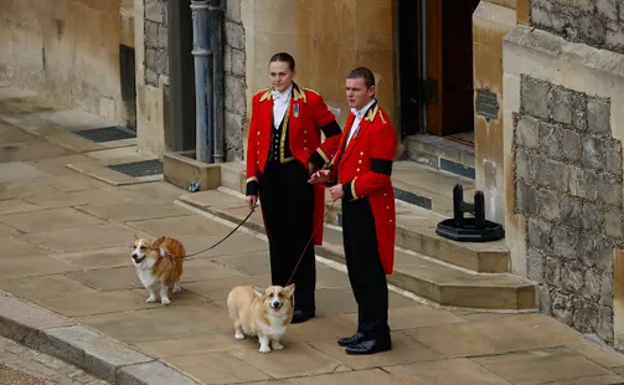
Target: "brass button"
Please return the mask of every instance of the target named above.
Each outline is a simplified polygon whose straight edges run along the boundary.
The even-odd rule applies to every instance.
[[[304,151],[307,151],[307,147],[304,147]]]
[[[364,154],[363,150],[361,153],[360,151],[360,156],[363,156]]]
[[[257,133],[258,136],[261,134],[259,130]]]
[[[362,162],[361,158],[358,162],[358,164],[361,164]]]
[[[392,223],[394,221],[391,219],[390,218],[389,223]]]
[[[383,196],[386,197],[387,195],[387,193],[384,193]]]
[[[360,168],[356,168],[358,169],[355,171],[359,173],[360,172]]]
[[[389,210],[390,208],[390,206],[387,206],[386,209]]]
[[[305,143],[307,143],[307,140],[305,139],[302,141]]]
[[[304,134],[307,134],[307,130],[304,130]]]

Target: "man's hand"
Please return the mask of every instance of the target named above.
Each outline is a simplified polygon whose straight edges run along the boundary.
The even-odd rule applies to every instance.
[[[247,195],[245,199],[247,203],[249,210],[253,210],[255,206],[257,203],[258,197],[255,195]]]
[[[336,200],[342,199],[344,195],[343,191],[343,187],[342,183],[337,185],[333,186],[329,189],[331,199],[335,201]]]
[[[329,170],[320,170],[318,171],[313,173],[311,177],[308,181],[309,183],[314,184],[326,183],[330,180],[331,176],[331,171]]]

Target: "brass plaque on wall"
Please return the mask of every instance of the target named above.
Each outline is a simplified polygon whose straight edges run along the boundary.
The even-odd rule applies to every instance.
[[[498,116],[499,105],[496,93],[492,92],[488,89],[477,89],[477,95],[475,104],[477,114],[484,117],[488,123],[491,120],[496,120]]]

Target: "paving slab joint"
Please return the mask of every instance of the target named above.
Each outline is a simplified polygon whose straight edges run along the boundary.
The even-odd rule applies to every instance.
[[[200,383],[144,353],[97,331],[23,300],[9,293],[0,290],[0,335],[30,348],[63,360],[84,370],[89,373],[114,385],[201,385]]]

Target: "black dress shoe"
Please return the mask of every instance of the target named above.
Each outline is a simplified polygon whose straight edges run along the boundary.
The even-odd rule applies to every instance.
[[[293,317],[291,323],[293,324],[302,323],[310,319],[315,317],[315,313],[316,312],[312,311],[295,310],[293,313]]]
[[[372,354],[391,350],[391,344],[390,340],[376,340],[372,339],[370,340],[366,340],[354,345],[348,346],[346,349],[346,353],[352,355],[361,355]]]
[[[353,345],[362,342],[364,338],[364,334],[358,332],[353,335],[354,336],[346,337],[342,338],[338,340],[338,345],[342,346],[344,347]]]

